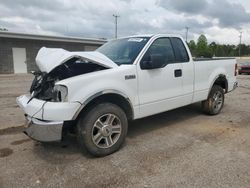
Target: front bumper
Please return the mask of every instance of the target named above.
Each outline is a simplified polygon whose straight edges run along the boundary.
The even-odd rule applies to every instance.
[[[69,121],[74,119],[74,117],[81,105],[79,102],[50,102],[34,98],[30,101],[31,96],[27,94],[28,95],[23,95],[19,97],[17,97],[17,103],[24,111],[28,116],[33,117],[37,119],[49,121]]]
[[[62,131],[64,122],[74,120],[75,115],[80,107],[82,105],[78,102],[51,102],[40,100],[35,98],[30,101],[30,95],[23,95],[19,97],[18,96],[17,101],[18,105],[23,109],[26,117],[27,122],[26,124],[26,128],[24,132],[26,134],[33,139],[43,142],[60,141],[62,137]]]
[[[24,133],[33,139],[42,142],[46,142],[59,141],[62,139],[62,135],[63,121],[47,121],[39,120],[35,118],[31,118],[30,116],[26,115],[26,123]]]

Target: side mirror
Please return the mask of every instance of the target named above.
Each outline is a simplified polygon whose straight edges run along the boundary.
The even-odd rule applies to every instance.
[[[158,54],[152,54],[154,55],[150,55],[148,58],[144,59],[144,57],[141,62],[141,69],[146,70],[152,69],[156,69],[164,67],[166,64],[166,62],[163,56],[164,55]]]

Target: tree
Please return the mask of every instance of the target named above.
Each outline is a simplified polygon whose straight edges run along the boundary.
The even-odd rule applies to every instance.
[[[248,55],[250,54],[250,48],[249,44],[248,46],[245,44],[241,44],[241,53],[243,56]]]
[[[191,40],[188,44],[189,47],[192,55],[194,57],[196,57],[196,44],[194,40]]]
[[[217,57],[224,57],[225,56],[225,52],[223,46],[224,45],[218,45],[216,49],[216,52],[215,53]]]
[[[8,29],[4,28],[0,28],[0,31],[8,31]]]
[[[229,57],[238,56],[239,52],[239,45],[231,45],[219,44],[215,42],[210,42],[212,43],[208,44],[207,39],[205,36],[206,35],[201,35],[198,39],[197,43],[196,45],[194,40],[191,40],[188,44],[189,47],[193,57],[205,57],[209,58],[213,56],[222,57]],[[250,45],[242,44],[241,45],[241,55],[244,56],[249,56],[250,54]]]
[[[214,42],[213,42],[209,44],[209,47],[211,51],[213,56],[216,56],[216,52],[217,44]]]
[[[205,35],[202,34],[198,39],[197,44],[197,48],[196,52],[197,57],[203,57],[208,58],[212,57],[212,52],[210,48],[208,47],[207,38],[206,39]]]

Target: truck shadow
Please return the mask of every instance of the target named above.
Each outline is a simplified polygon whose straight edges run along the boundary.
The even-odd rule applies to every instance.
[[[190,105],[162,113],[144,118],[133,121],[129,123],[128,132],[127,137],[131,138],[135,137],[141,134],[144,134],[151,131],[176,124],[184,120],[187,120],[195,117],[202,114],[201,104],[200,103],[196,103]]]
[[[196,103],[191,105],[173,110],[156,115],[129,122],[128,133],[128,138],[134,138],[140,135],[142,135],[155,130],[163,128],[167,126],[172,126],[184,120],[190,119],[202,114],[200,103]],[[85,149],[81,149],[78,144],[76,136],[72,134],[68,134],[62,143],[51,143],[43,144],[36,142],[34,145],[34,150],[36,155],[46,161],[50,163],[57,164],[70,162],[78,159],[83,157],[88,158],[93,158]]]
[[[77,141],[76,136],[72,135],[67,135],[64,140],[65,141],[59,142],[43,143],[35,142],[33,150],[34,150],[35,155],[49,163],[54,164],[59,164],[63,163],[66,164],[76,160],[82,157],[91,158],[91,157],[85,149],[81,149]]]

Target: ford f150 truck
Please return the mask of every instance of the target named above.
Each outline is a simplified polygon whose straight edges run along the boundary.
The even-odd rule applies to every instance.
[[[134,120],[201,101],[202,108],[207,114],[216,115],[221,111],[224,103],[224,94],[229,92],[236,88],[237,84],[236,78],[237,72],[236,59],[210,59],[194,60],[187,45],[180,36],[163,34],[161,35],[146,35],[127,37],[109,41],[95,51],[89,52],[71,52],[61,49],[41,48],[36,58],[36,63],[40,71],[34,73],[35,77],[30,89],[30,93],[17,98],[17,102],[24,111],[27,121],[25,132],[29,137],[42,142],[58,141],[62,140],[64,130],[69,126],[75,126],[78,140],[81,146],[93,155],[98,156],[105,156],[118,150],[125,140],[129,120]]]

